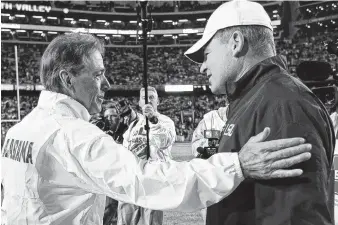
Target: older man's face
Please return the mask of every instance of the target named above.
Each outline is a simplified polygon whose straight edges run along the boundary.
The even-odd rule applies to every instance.
[[[206,73],[207,77],[208,77],[211,91],[215,94],[226,94],[226,82],[234,76],[234,62],[235,64],[234,58],[231,53],[230,44],[228,43],[223,43],[219,40],[214,37],[206,47],[204,51],[204,61],[200,68],[200,73]]]
[[[90,114],[94,114],[100,112],[102,108],[102,103],[104,99],[104,93],[109,89],[110,85],[106,78],[104,74],[105,70],[102,57],[99,51],[94,51],[86,61],[88,63],[85,68],[79,76],[73,77],[73,98],[83,104]]]
[[[148,104],[151,104],[155,111],[157,111],[158,102],[158,98],[157,93],[156,93],[153,91],[148,91]],[[139,106],[142,108],[145,104],[145,91],[142,91],[140,94]]]

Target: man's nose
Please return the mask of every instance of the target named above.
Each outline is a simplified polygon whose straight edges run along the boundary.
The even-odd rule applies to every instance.
[[[106,92],[107,91],[109,90],[110,86],[110,84],[106,77],[107,76],[103,76],[103,78],[101,84],[101,90]]]
[[[206,66],[205,62],[203,62],[200,68],[200,73],[205,73],[206,71]]]

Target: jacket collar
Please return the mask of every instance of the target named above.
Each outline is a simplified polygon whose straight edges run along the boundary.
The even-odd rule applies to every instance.
[[[41,92],[38,103],[38,107],[44,108],[45,109],[49,109],[54,111],[54,113],[59,114],[75,117],[86,121],[89,121],[90,117],[90,115],[88,111],[82,104],[70,97],[66,95],[59,93],[44,90],[44,91]]]
[[[239,97],[244,93],[248,92],[251,88],[261,81],[261,78],[266,77],[273,74],[278,72],[287,71],[287,64],[285,56],[274,56],[264,60],[260,62],[255,65],[248,71],[236,82],[226,83],[226,94],[229,101],[233,101]]]

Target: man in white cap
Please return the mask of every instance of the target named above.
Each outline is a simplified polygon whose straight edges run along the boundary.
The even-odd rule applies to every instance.
[[[313,145],[312,153],[314,157],[308,161],[297,165],[304,169],[304,174],[299,177],[285,180],[247,181],[242,183],[230,196],[218,203],[208,208],[206,224],[219,225],[311,225],[323,225],[334,224],[333,207],[333,176],[332,165],[335,142],[333,127],[328,114],[320,100],[300,81],[290,76],[287,70],[285,61],[282,57],[276,56],[276,52],[270,18],[262,6],[258,3],[243,0],[226,2],[213,12],[208,21],[201,39],[184,54],[195,62],[202,63],[200,71],[208,75],[211,91],[215,94],[226,94],[229,101],[229,111],[227,123],[224,127],[219,145],[219,152],[228,151],[237,152],[251,136],[256,134],[265,126],[271,127],[272,134],[269,138],[284,138],[302,136]]]

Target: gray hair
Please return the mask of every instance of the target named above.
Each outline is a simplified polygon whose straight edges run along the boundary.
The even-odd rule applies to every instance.
[[[151,91],[157,94],[155,95],[158,96],[157,91],[154,87],[150,86],[148,86],[147,89],[148,92]],[[145,88],[143,86],[140,90],[140,94],[144,92],[145,92]]]
[[[104,56],[104,46],[102,42],[91,34],[86,34],[72,33],[65,35],[61,35],[57,37],[49,44],[44,53],[41,59],[40,70],[40,78],[42,83],[46,90],[62,93],[62,83],[59,74],[61,70],[65,70],[69,72],[75,76],[78,76],[86,67],[88,58],[93,51],[98,50]]]
[[[232,34],[236,31],[240,31],[249,44],[249,48],[251,48],[256,55],[264,55],[268,54],[272,51],[275,56],[276,52],[273,34],[272,30],[264,26],[256,25],[244,25],[242,26],[237,26],[225,28],[220,30],[215,34],[215,38],[219,39],[223,43],[227,43],[229,40]]]

